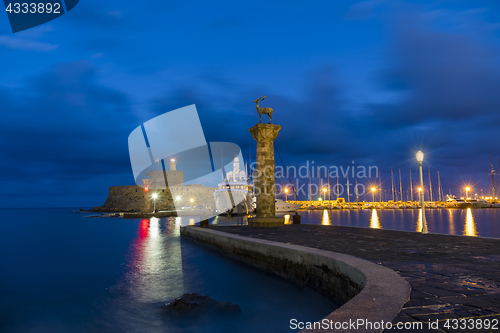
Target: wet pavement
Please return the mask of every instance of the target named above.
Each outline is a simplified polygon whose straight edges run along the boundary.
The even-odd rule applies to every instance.
[[[398,329],[397,332],[500,332],[500,239],[433,234],[364,228],[335,226],[307,225],[288,225],[269,228],[241,226],[211,226],[212,229],[248,237],[304,246],[348,254],[368,260],[395,270],[411,284],[412,290],[410,299],[393,321],[393,325],[409,322],[422,322],[422,328],[406,329]],[[435,324],[437,319],[439,329],[429,328],[429,322]]]

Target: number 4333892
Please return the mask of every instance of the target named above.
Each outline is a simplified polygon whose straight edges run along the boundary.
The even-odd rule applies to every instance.
[[[53,3],[55,4],[47,3],[9,3],[6,9],[7,12],[16,14],[20,13],[25,14],[36,14],[36,13],[40,14],[44,13],[49,14],[61,14],[61,3]]]

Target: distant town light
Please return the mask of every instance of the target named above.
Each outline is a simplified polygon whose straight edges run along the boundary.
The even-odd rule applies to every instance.
[[[416,154],[416,158],[419,163],[423,162],[424,157],[424,153],[422,151],[418,151]]]

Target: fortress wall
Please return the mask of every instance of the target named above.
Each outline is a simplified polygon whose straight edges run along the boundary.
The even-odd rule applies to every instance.
[[[215,209],[214,192],[217,188],[209,187],[205,187],[202,185],[194,185],[171,187],[168,189],[152,189],[146,193],[142,187],[134,185],[132,186],[114,186],[109,188],[109,194],[104,204],[100,207],[96,207],[95,210],[108,211],[149,211],[153,210],[154,202],[152,198],[152,193],[157,193],[156,206],[157,210],[171,210],[175,208],[173,200],[176,200],[175,204],[179,210],[184,205],[194,206],[201,205],[204,207],[208,206]]]
[[[147,205],[146,202],[145,193],[143,188],[138,186],[114,186],[109,188],[109,192],[108,197],[105,202],[101,207],[95,207],[99,210],[108,211],[131,211],[129,210],[139,211],[145,209]]]

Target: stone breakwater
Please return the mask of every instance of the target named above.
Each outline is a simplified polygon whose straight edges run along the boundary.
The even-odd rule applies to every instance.
[[[489,332],[497,330],[485,329],[484,324],[496,320],[500,330],[500,239],[434,234],[424,234],[410,232],[350,227],[303,225],[292,225],[278,228],[222,227],[211,226],[211,230],[218,230],[250,238],[303,246],[352,255],[392,269],[409,282],[412,289],[410,298],[392,322],[422,322],[426,328],[428,323],[438,320],[439,329],[416,330],[415,332]],[[467,325],[472,318],[475,324],[472,329],[460,329],[460,320],[467,320]],[[477,322],[483,324],[483,328],[478,330]],[[457,320],[457,327],[453,320]]]
[[[322,320],[329,322],[348,322],[352,318],[362,318],[372,322],[390,322],[409,298],[410,290],[409,284],[392,270],[358,258],[343,254],[300,246],[244,237],[223,232],[225,227],[214,230],[192,226],[181,227],[182,236],[196,241],[220,251],[231,257],[257,267],[274,273],[319,291],[339,304],[344,304]],[[312,329],[301,332],[331,332],[324,329]],[[367,329],[362,332],[380,332],[380,329]],[[337,332],[353,332],[358,330],[342,329]],[[249,229],[263,229],[253,228],[245,227]]]

